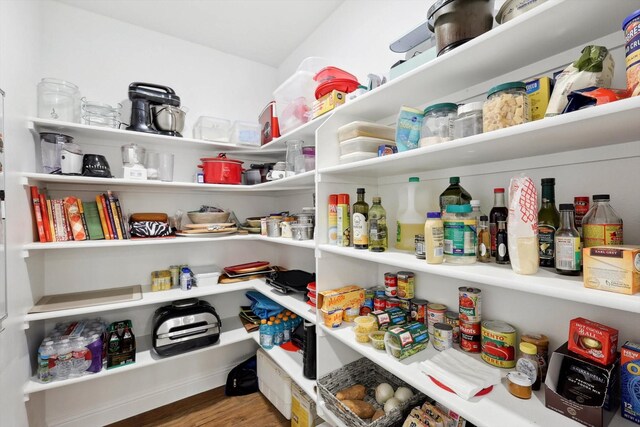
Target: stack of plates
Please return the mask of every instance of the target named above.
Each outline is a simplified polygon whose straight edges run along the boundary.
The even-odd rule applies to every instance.
[[[176,232],[176,236],[189,237],[210,237],[228,235],[237,232],[237,228],[235,223],[206,223],[204,224],[186,224],[183,230]]]
[[[224,272],[228,277],[233,278],[255,275],[264,274],[270,273],[276,271],[270,266],[270,262],[266,261],[258,261],[232,266],[224,267]]]

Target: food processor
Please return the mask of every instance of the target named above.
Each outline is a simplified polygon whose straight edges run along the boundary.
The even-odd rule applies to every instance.
[[[65,142],[62,146],[60,156],[61,173],[65,175],[81,175],[83,166],[83,152],[79,145],[75,143],[71,141]]]
[[[121,147],[123,166],[123,179],[147,180],[147,170],[144,163],[145,155],[146,150],[136,144],[129,144]]]

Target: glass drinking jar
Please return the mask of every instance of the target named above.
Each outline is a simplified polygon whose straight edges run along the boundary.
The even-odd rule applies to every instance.
[[[80,92],[78,86],[72,83],[57,79],[51,78],[43,78],[37,87],[38,99],[37,98],[38,117],[46,119],[51,119],[72,122],[80,122]]]
[[[303,153],[302,149],[303,141],[301,140],[290,140],[286,142],[286,176],[291,176],[305,171],[305,162]]]
[[[458,107],[457,117],[454,121],[453,130],[453,138],[457,139],[483,133],[483,102],[471,102]]]
[[[489,90],[486,101],[483,107],[483,132],[487,132],[512,126],[524,123],[531,121],[531,114],[530,105],[525,83],[521,82],[511,82],[495,86]]]
[[[453,140],[453,122],[457,117],[457,104],[453,103],[439,103],[427,107],[424,111],[424,116],[421,133],[421,138],[419,143],[420,147],[424,147],[438,143]]]

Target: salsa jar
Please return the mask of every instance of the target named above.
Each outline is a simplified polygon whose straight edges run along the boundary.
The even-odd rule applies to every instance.
[[[483,132],[487,132],[525,123],[531,121],[531,113],[529,97],[526,91],[526,85],[522,82],[511,82],[498,85],[490,89],[483,107]]]
[[[421,132],[421,138],[419,142],[420,147],[423,147],[439,143],[453,140],[453,123],[457,116],[458,105],[454,103],[439,103],[427,107],[424,111],[424,115]]]

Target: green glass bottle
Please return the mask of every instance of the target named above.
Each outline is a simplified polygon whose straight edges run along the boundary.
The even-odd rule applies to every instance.
[[[440,196],[439,201],[441,212],[444,214],[446,211],[446,205],[458,205],[469,204],[472,199],[471,195],[460,185],[460,177],[450,177],[450,184]]]
[[[383,252],[387,250],[388,246],[388,235],[386,215],[386,210],[381,206],[381,197],[373,197],[373,203],[369,211],[369,250],[373,252]]]
[[[368,227],[367,225],[369,213],[369,206],[365,201],[365,188],[357,188],[357,201],[354,203],[352,211],[352,220],[353,224],[352,229],[352,236],[355,249],[368,249]]]
[[[542,203],[541,208],[538,213],[539,252],[540,258],[540,266],[545,267],[555,267],[555,233],[560,224],[560,216],[555,204],[555,178],[544,178],[541,180],[542,188]]]

